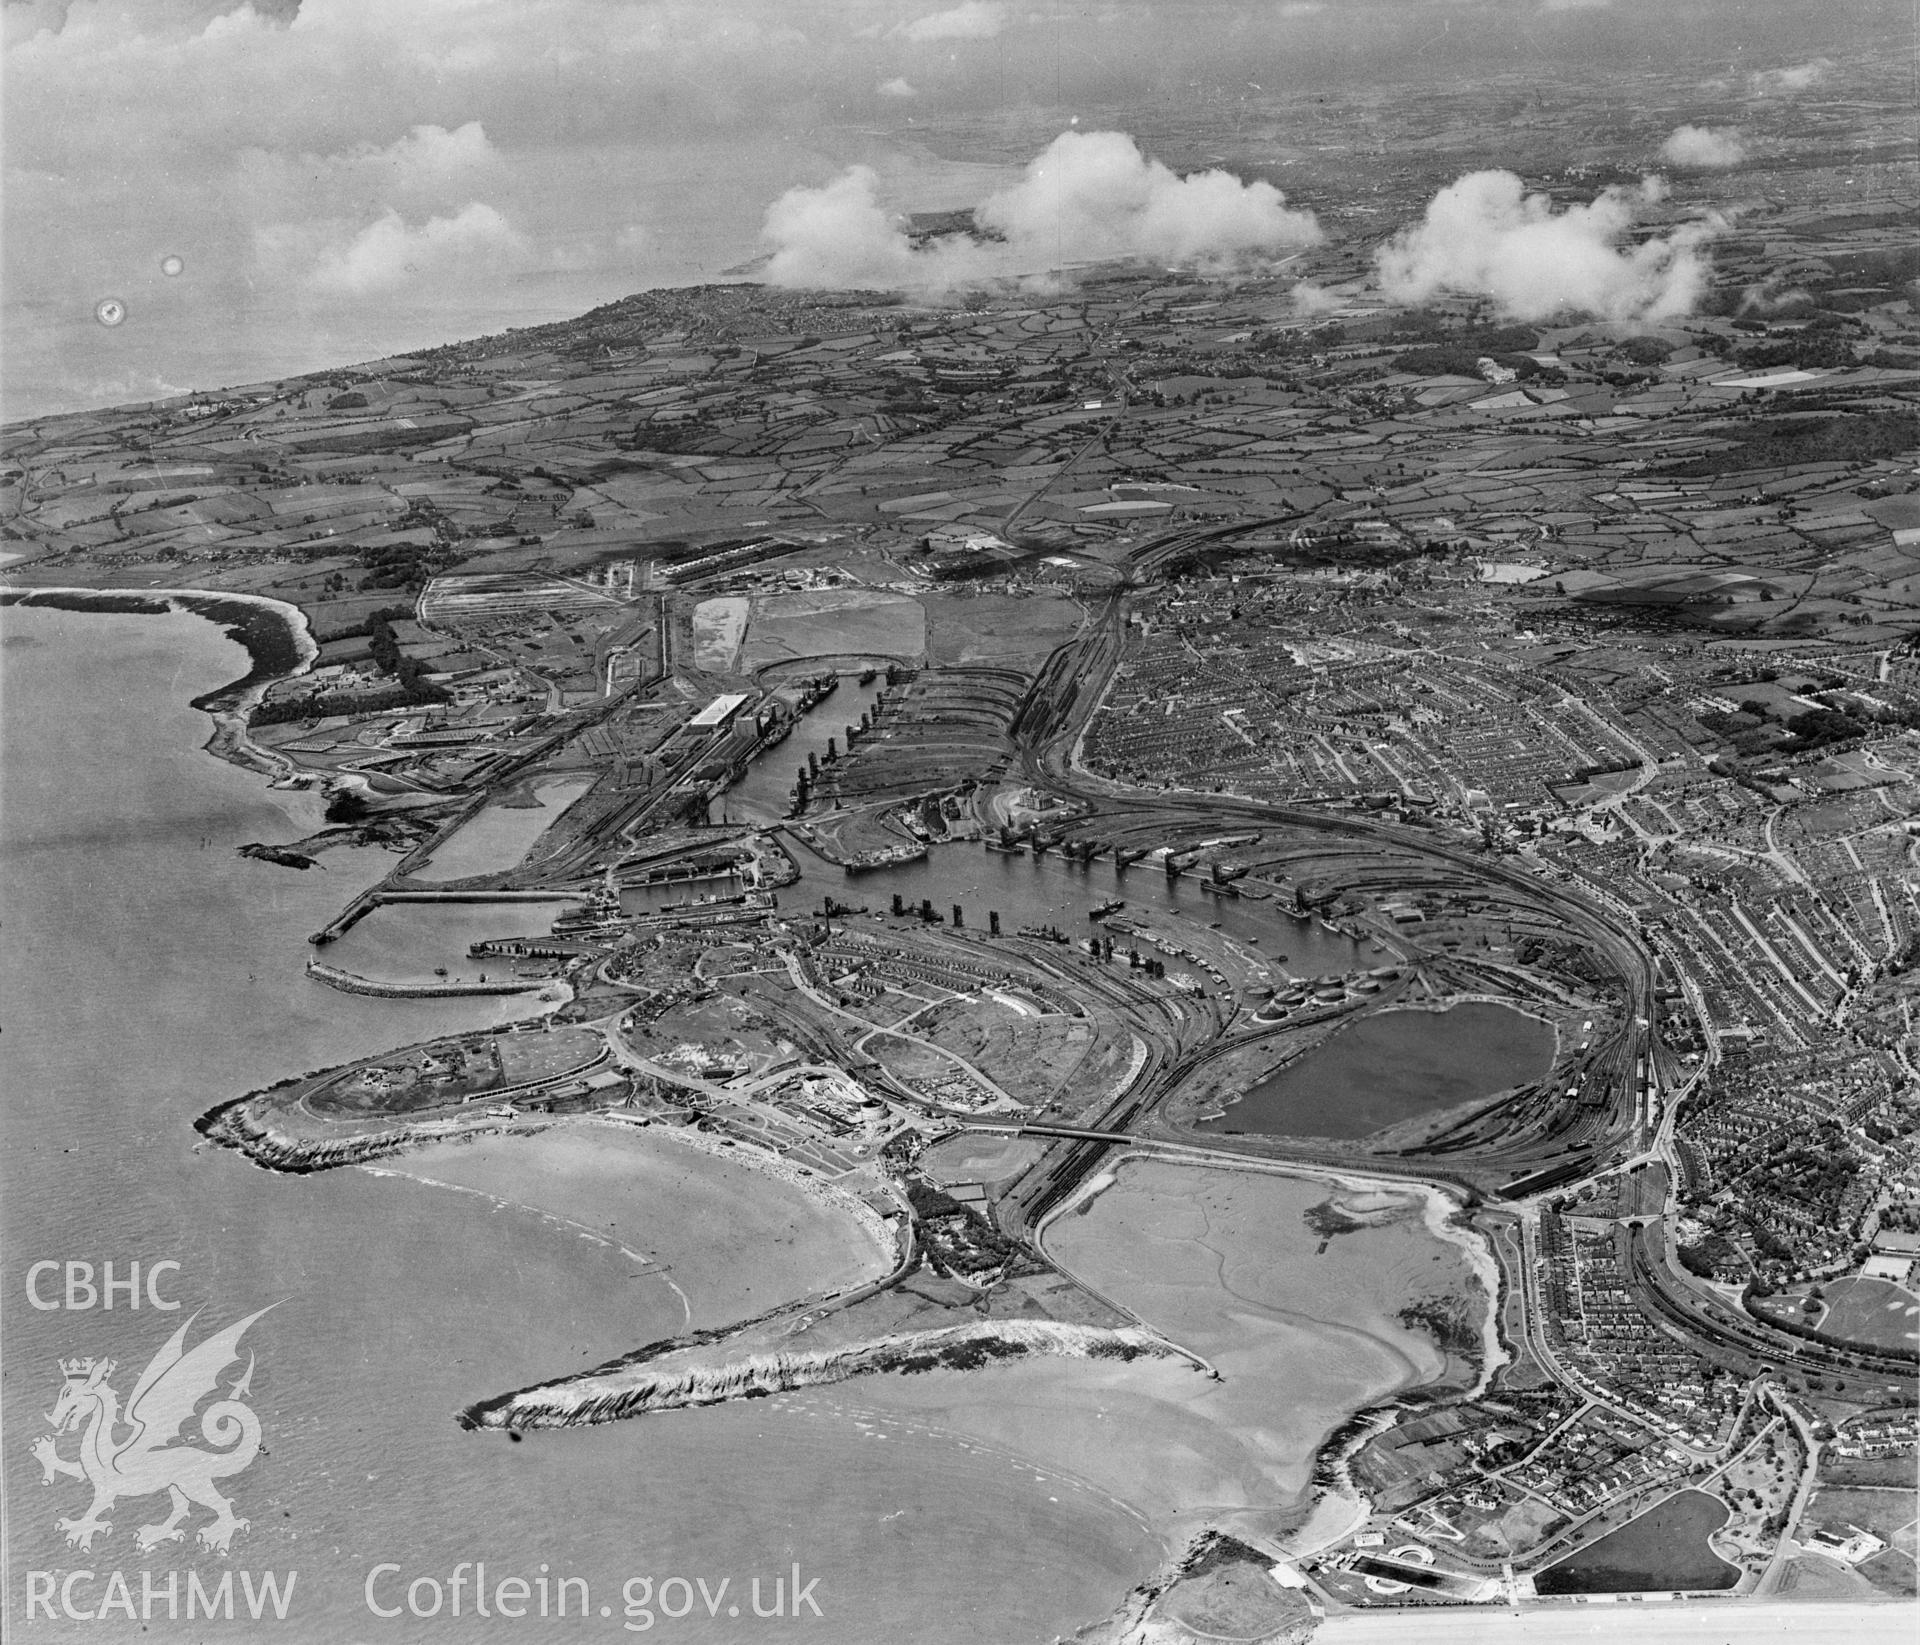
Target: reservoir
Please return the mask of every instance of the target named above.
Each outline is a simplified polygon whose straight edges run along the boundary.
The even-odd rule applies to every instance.
[[[1341,1139],[1358,1139],[1405,1120],[1492,1094],[1547,1074],[1557,1041],[1551,1025],[1504,1006],[1470,1001],[1442,1011],[1389,1010],[1360,1018],[1251,1087],[1242,1099],[1197,1128],[1206,1132]]]

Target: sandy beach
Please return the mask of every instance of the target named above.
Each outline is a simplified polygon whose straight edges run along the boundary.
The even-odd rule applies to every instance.
[[[1581,1641],[1623,1645],[1770,1645],[1791,1640],[1796,1645],[1912,1645],[1920,1622],[1912,1603],[1837,1604],[1816,1602],[1700,1603],[1681,1605],[1640,1601],[1526,1609],[1518,1613],[1483,1608],[1350,1614],[1327,1619],[1314,1633],[1314,1645],[1544,1645]]]
[[[589,1122],[560,1122],[531,1135],[489,1135],[470,1142],[435,1144],[371,1168],[433,1185],[487,1194],[499,1205],[549,1219],[557,1237],[612,1243],[682,1293],[691,1327],[721,1326],[784,1301],[877,1279],[892,1267],[892,1255],[862,1225],[824,1197],[716,1153],[690,1148],[654,1131]]]

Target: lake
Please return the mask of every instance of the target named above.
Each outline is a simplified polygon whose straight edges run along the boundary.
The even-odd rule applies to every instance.
[[[1363,1016],[1336,1031],[1330,1038],[1253,1085],[1240,1100],[1196,1128],[1204,1132],[1347,1139],[1364,1137],[1399,1122],[1497,1092],[1544,1075],[1550,1069],[1557,1038],[1551,1025],[1506,1006],[1470,1001],[1441,1011],[1389,1010]]]
[[[569,779],[541,783],[534,789],[535,804],[513,806],[496,803],[485,806],[436,848],[428,862],[413,872],[413,878],[426,883],[449,882],[504,872],[516,866],[548,827],[593,785],[589,779]]]
[[[1603,1593],[1722,1590],[1736,1586],[1740,1572],[1713,1552],[1707,1538],[1729,1518],[1725,1503],[1704,1491],[1690,1490],[1679,1493],[1535,1577],[1535,1590],[1544,1595]]]

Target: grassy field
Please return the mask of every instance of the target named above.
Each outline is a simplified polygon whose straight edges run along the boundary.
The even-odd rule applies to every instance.
[[[731,1066],[758,1073],[794,1055],[794,1045],[779,1034],[774,1024],[741,999],[723,994],[709,999],[678,1003],[638,1030],[629,1031],[628,1040],[641,1055],[657,1058],[683,1044],[709,1048]]]
[[[1074,634],[1083,620],[1080,605],[1065,596],[1048,594],[1022,598],[999,595],[928,595],[924,600],[929,622],[928,650],[931,661],[950,664],[1003,664],[1035,671],[1050,653]]]
[[[923,1153],[920,1164],[933,1181],[943,1185],[975,1181],[995,1186],[1010,1181],[1038,1161],[1046,1145],[1036,1140],[962,1134],[936,1144]]]
[[[1252,1551],[1235,1549],[1202,1563],[1200,1568],[1176,1582],[1159,1600],[1154,1612],[1206,1637],[1229,1640],[1265,1640],[1290,1625],[1307,1622],[1312,1614],[1300,1590],[1281,1587],[1271,1576],[1268,1563]]]
[[[1882,1485],[1912,1486],[1916,1475],[1915,1460],[1911,1457],[1855,1458],[1827,1455],[1822,1458],[1820,1472],[1823,1481],[1834,1486]]]
[[[1858,1529],[1887,1542],[1889,1547],[1853,1568],[1880,1591],[1909,1597],[1916,1593],[1916,1492],[1913,1488],[1837,1487],[1822,1484],[1810,1503],[1803,1524],[1803,1534],[1819,1530],[1844,1539]]]
[[[501,1035],[496,1037],[504,1083],[512,1084],[559,1074],[589,1061],[604,1049],[604,1042],[598,1034],[579,1029],[562,1029],[550,1033]]]
[[[1920,1297],[1890,1281],[1860,1277],[1831,1280],[1823,1286],[1826,1308],[1817,1318],[1816,1329],[1824,1335],[1841,1340],[1880,1346],[1914,1348],[1920,1345]]]

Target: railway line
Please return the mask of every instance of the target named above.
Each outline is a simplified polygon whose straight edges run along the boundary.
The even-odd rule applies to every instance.
[[[1660,1244],[1662,1232],[1657,1223],[1643,1222],[1634,1228],[1628,1248],[1628,1280],[1637,1301],[1653,1315],[1687,1336],[1743,1358],[1751,1370],[1785,1370],[1836,1377],[1859,1386],[1869,1399],[1911,1391],[1915,1362],[1879,1353],[1870,1348],[1827,1344],[1770,1330],[1757,1320],[1712,1301],[1672,1273]]]
[[[1011,733],[1018,765],[1027,782],[1072,804],[1087,825],[1147,806],[1162,831],[1285,828],[1375,847],[1498,892],[1580,938],[1618,982],[1622,1023],[1595,1046],[1582,1071],[1582,1087],[1606,1092],[1604,1101],[1569,1106],[1554,1090],[1543,1091],[1517,1134],[1477,1139],[1469,1132],[1457,1149],[1364,1160],[1365,1171],[1508,1197],[1566,1187],[1653,1145],[1660,1094],[1679,1077],[1678,1063],[1660,1038],[1656,964],[1628,912],[1494,857],[1477,855],[1392,824],[1214,795],[1130,797],[1076,769],[1071,754],[1103,698],[1124,652],[1129,579],[1094,611],[1082,631],[1047,660],[1012,722]],[[1003,1201],[1002,1218],[1010,1233],[1025,1234],[1079,1185],[1113,1146],[1154,1140],[1153,1110],[1185,1077],[1245,1042],[1237,1040],[1174,1051],[1141,1075],[1106,1114],[1083,1126],[1021,1125],[1016,1133],[1055,1143]],[[1637,1284],[1675,1330],[1737,1345],[1773,1364],[1802,1362],[1762,1328],[1712,1318],[1643,1275]],[[1131,558],[1132,577],[1147,579],[1183,555],[1249,528],[1241,525],[1216,531],[1180,532],[1152,540]],[[1282,1158],[1315,1165],[1360,1165],[1352,1156],[1289,1144]],[[1272,1144],[1211,1150],[1276,1159]]]

